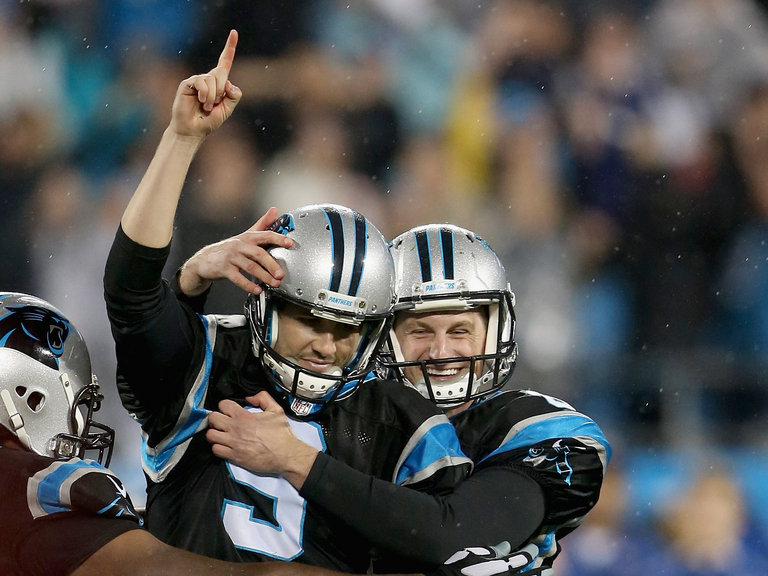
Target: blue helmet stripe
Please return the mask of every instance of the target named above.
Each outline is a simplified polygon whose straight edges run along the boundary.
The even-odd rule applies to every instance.
[[[353,297],[357,294],[362,276],[367,248],[367,221],[363,215],[354,211],[355,239],[355,255],[348,294]]]
[[[415,231],[415,237],[421,270],[422,282],[428,282],[432,280],[432,276],[429,245],[429,240],[426,231]]]
[[[14,328],[0,338],[0,347],[5,347],[6,343],[9,338],[13,333],[16,329]]]
[[[442,227],[440,230],[441,250],[443,262],[443,273],[445,279],[454,279],[454,251],[453,232]]]
[[[324,210],[328,219],[331,234],[332,248],[332,272],[329,284],[329,290],[335,292],[339,292],[342,274],[342,270],[344,259],[344,237],[341,216],[337,210],[330,208]]]

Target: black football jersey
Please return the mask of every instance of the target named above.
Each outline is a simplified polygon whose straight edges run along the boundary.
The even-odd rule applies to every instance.
[[[562,400],[529,390],[500,392],[481,401],[451,419],[459,435],[464,452],[475,462],[475,474],[496,467],[507,467],[519,470],[533,477],[543,489],[546,506],[544,520],[538,535],[533,540],[539,550],[537,557],[526,569],[552,565],[559,548],[557,541],[579,525],[586,514],[597,502],[605,470],[611,455],[611,447],[598,425],[589,417],[579,412]]]
[[[214,409],[222,398],[241,399],[263,388],[265,377],[251,351],[250,333],[243,316],[200,316],[199,347],[177,398],[162,397],[163,406],[138,404],[123,381],[123,397],[143,419],[143,467],[149,482],[147,505],[147,525],[151,532],[167,543],[205,555],[231,561],[292,560],[348,571],[366,571],[371,546],[345,524],[310,504],[283,478],[256,474],[215,457],[204,435],[208,410]],[[374,380],[365,382],[353,394],[331,404],[309,420],[290,420],[294,433],[315,448],[346,463],[357,470],[397,484],[418,486],[421,490],[445,491],[463,478],[472,465],[461,452],[456,434],[448,419],[418,393],[393,381]],[[355,514],[366,515],[366,510],[353,510]]]
[[[514,561],[531,558],[520,573],[538,575],[551,565],[558,550],[558,540],[578,525],[597,500],[611,449],[602,432],[595,422],[558,399],[529,391],[502,392],[479,402],[451,419],[461,439],[463,451],[476,462],[472,473],[449,493],[436,496],[404,489],[349,473],[345,466],[329,458],[318,458],[302,488],[302,493],[381,545],[375,565],[377,573],[429,571],[459,551],[476,546],[489,547],[504,541],[520,552]],[[386,521],[373,524],[353,511],[369,510]],[[333,487],[343,486],[343,495]]]
[[[208,413],[225,397],[245,404],[244,398],[266,389],[292,413],[252,352],[250,330],[243,315],[221,316],[197,314],[191,305],[181,302],[160,276],[170,248],[153,249],[134,243],[119,228],[105,268],[105,296],[118,359],[118,386],[124,407],[142,424],[142,463],[148,482],[146,518],[149,530],[164,542],[204,555],[232,561],[291,560],[353,572],[366,572],[371,543],[362,540],[347,524],[305,500],[286,480],[273,476],[257,475],[215,457],[205,437]],[[448,419],[426,399],[396,383],[374,379],[325,409],[293,422],[295,434],[320,450],[373,477],[436,492],[446,490],[466,474],[472,463],[461,453],[458,439]],[[364,516],[367,510],[353,511]]]
[[[69,574],[94,553],[114,538],[125,532],[139,528],[142,522],[119,479],[96,462],[75,458],[68,460],[56,460],[23,450],[0,448],[0,562],[0,573],[4,575],[53,576]]]

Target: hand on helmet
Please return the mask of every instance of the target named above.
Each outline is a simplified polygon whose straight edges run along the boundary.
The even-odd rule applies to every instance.
[[[519,574],[527,574],[520,570],[530,564],[538,553],[538,549],[533,543],[513,552],[508,542],[504,541],[495,546],[485,547],[469,547],[456,553],[447,560],[443,566],[427,574],[427,576],[493,576]]]
[[[234,59],[238,36],[237,31],[231,30],[216,67],[206,74],[194,75],[182,81],[177,90],[172,110],[171,130],[180,136],[190,136],[202,139],[223,124],[226,119],[231,115],[242,96],[242,91],[228,79]]]
[[[284,272],[267,250],[273,246],[291,247],[293,241],[285,235],[267,230],[277,217],[277,210],[273,206],[252,227],[240,234],[217,243],[206,246],[193,255],[184,265],[178,279],[180,288],[186,296],[193,297],[202,293],[216,280],[227,279],[247,293],[258,294],[263,290],[257,281],[274,287],[279,286]]]

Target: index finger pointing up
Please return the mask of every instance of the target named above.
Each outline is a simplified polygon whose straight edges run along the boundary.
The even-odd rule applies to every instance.
[[[223,67],[229,72],[232,66],[235,54],[236,47],[238,40],[238,33],[235,29],[231,30],[227,39],[226,44],[218,60],[218,67]]]

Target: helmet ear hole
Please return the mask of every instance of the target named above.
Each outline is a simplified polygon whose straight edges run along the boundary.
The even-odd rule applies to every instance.
[[[40,411],[43,407],[45,403],[45,396],[41,393],[37,391],[34,391],[27,397],[26,402],[28,406],[32,411],[36,413]]]
[[[16,386],[15,389],[16,394],[20,397],[22,397],[26,394],[27,390],[27,388],[23,386]]]

